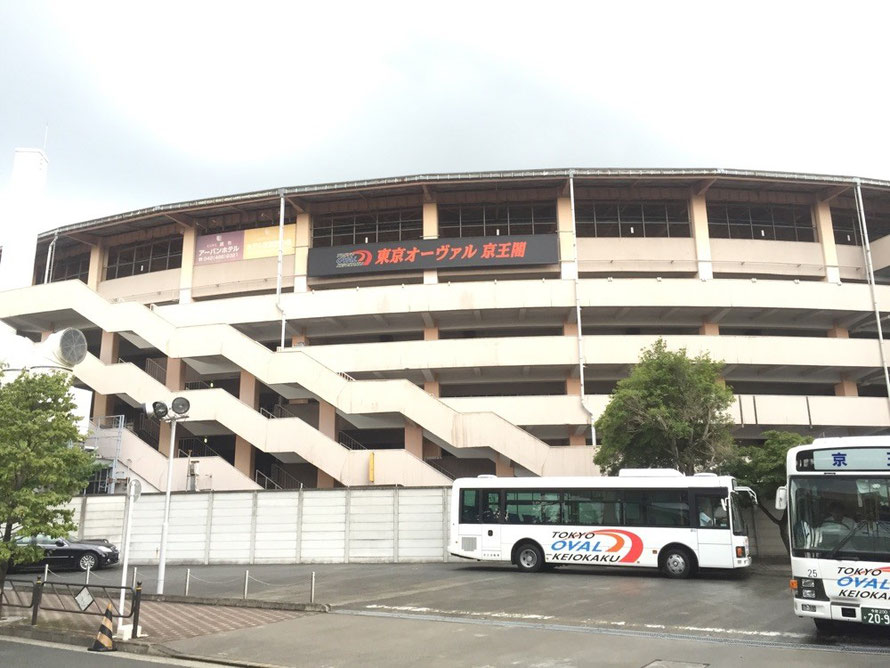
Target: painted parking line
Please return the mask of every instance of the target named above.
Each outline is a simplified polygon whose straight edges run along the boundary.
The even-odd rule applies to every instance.
[[[365,610],[335,609],[332,614],[348,615],[455,623],[523,629],[605,635],[696,641],[710,644],[733,645],[842,653],[846,652],[887,656],[887,646],[873,646],[836,642],[829,644],[815,644],[806,641],[813,636],[805,634],[686,626],[670,626],[627,622],[601,621],[599,627],[594,620],[585,620],[585,625],[571,625],[516,619],[512,613],[501,613],[501,617],[480,617],[481,613],[453,611],[443,611],[427,608],[415,608],[427,612],[408,612],[409,606],[366,606]]]

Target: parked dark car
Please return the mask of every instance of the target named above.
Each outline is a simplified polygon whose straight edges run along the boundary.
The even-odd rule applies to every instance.
[[[13,566],[13,570],[43,569],[44,565],[49,565],[50,570],[57,571],[65,569],[74,569],[84,571],[88,569],[95,570],[113,565],[119,561],[118,548],[105,539],[75,540],[38,535],[33,537],[22,537],[15,539],[18,544],[35,544],[44,550],[44,558],[39,561],[28,564],[17,564]]]

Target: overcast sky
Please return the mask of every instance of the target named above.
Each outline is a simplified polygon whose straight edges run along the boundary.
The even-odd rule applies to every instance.
[[[8,182],[15,147],[42,147],[48,125],[50,227],[163,203],[284,186],[434,172],[567,167],[720,167],[800,171],[890,179],[890,134],[888,130],[888,3],[670,2],[641,3],[405,2],[282,3],[260,2],[63,2],[0,0],[0,187]]]

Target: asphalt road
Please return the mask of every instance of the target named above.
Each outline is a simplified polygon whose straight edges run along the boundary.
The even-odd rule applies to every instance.
[[[818,637],[810,621],[793,616],[786,570],[780,566],[743,571],[711,572],[687,581],[667,580],[655,572],[569,567],[536,574],[524,574],[509,566],[462,562],[427,564],[276,565],[191,567],[190,594],[204,596],[241,596],[247,569],[250,598],[307,602],[312,571],[316,573],[316,601],[334,605],[334,614],[312,615],[255,628],[213,634],[168,644],[181,652],[228,659],[241,658],[278,665],[393,666],[427,665],[646,666],[657,660],[726,666],[875,666],[890,663],[890,639],[885,628],[848,628],[832,637]],[[186,568],[168,567],[166,593],[183,593]],[[154,591],[155,569],[139,567],[139,575],[148,594]],[[93,574],[98,577],[120,580],[120,569]]]

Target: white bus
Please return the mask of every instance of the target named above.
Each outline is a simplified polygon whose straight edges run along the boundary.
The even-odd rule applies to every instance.
[[[449,552],[455,556],[482,561],[509,561],[526,573],[557,565],[635,566],[658,568],[668,577],[685,579],[701,568],[739,568],[751,565],[747,532],[739,510],[738,492],[753,494],[748,488],[736,487],[733,477],[704,474],[688,477],[670,469],[632,469],[611,477],[567,477],[501,478],[486,476],[454,480],[452,492]]]
[[[794,609],[798,616],[812,618],[818,630],[829,630],[838,621],[890,626],[890,436],[818,439],[809,445],[792,448],[787,455],[787,486],[778,489],[776,500],[777,510],[787,509]]]

